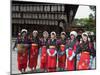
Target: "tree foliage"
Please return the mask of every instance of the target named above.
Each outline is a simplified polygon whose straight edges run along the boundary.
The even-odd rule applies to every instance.
[[[84,26],[85,27],[85,31],[91,31],[96,32],[96,21],[95,17],[96,7],[94,6],[89,6],[90,10],[92,10],[94,12],[89,14],[89,18],[79,18],[81,19],[76,18],[74,21],[75,24],[77,25]]]

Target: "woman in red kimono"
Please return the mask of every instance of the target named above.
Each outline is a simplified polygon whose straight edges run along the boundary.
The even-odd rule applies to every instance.
[[[16,40],[14,48],[18,50],[17,59],[18,65],[18,69],[21,73],[25,72],[26,68],[27,68],[28,56],[28,43],[29,45],[28,40],[26,34],[27,36],[27,30],[26,29],[22,29],[20,36],[19,34],[17,39],[18,40]],[[18,48],[15,48],[16,47]]]
[[[81,47],[79,54],[80,58],[78,64],[77,65],[77,69],[80,70],[87,70],[91,68],[89,68],[90,60],[90,55],[92,54],[93,50],[93,46],[91,42],[89,42],[88,34],[85,32],[82,34],[82,42],[80,44],[80,49]]]
[[[75,65],[76,67],[75,62],[76,62],[75,59],[75,55],[77,47],[77,40],[76,42],[77,32],[76,31],[72,31],[71,33],[70,31],[70,39],[68,43],[66,45],[66,70],[75,70]]]
[[[44,31],[43,34],[43,39],[40,40],[41,48],[41,56],[40,60],[41,58],[40,63],[40,68],[42,72],[46,70],[47,68],[47,52],[48,40],[48,35],[49,35],[47,31]]]
[[[60,70],[65,70],[65,66],[66,58],[66,52],[65,51],[66,47],[65,49],[66,41],[66,33],[65,32],[61,32],[61,38],[59,42],[59,46],[58,57],[58,66]]]
[[[57,52],[56,48],[57,50],[56,37],[56,33],[55,32],[51,32],[51,37],[49,41],[48,40],[49,49],[47,49],[47,55],[48,53],[47,62],[47,70],[48,72],[52,72],[56,71],[57,57]]]
[[[29,54],[29,67],[31,70],[32,72],[34,67],[34,71],[36,71],[37,64],[38,58],[38,54],[39,44],[39,40],[37,36],[38,36],[38,32],[35,30],[34,29],[31,39],[31,46]]]

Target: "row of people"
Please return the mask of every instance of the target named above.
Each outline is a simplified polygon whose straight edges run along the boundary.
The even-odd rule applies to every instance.
[[[40,71],[42,72],[46,71],[48,72],[52,72],[57,71],[57,68],[59,71],[66,70],[86,70],[91,69],[91,58],[94,58],[95,56],[95,50],[92,42],[91,42],[87,39],[89,38],[87,33],[86,32],[82,33],[82,39],[80,43],[76,38],[77,36],[77,32],[75,31],[71,31],[70,34],[70,39],[66,38],[66,34],[65,32],[61,32],[59,40],[56,36],[56,33],[54,31],[50,33],[50,38],[48,38],[49,35],[47,31],[44,31],[43,34],[43,38],[39,38],[38,35],[38,31],[34,30],[31,37],[30,35],[29,39],[27,35],[27,31],[26,29],[22,29],[21,34],[17,36],[19,37],[17,39],[14,47],[18,52],[17,61],[18,59],[18,67],[19,71],[24,72],[25,72],[28,63],[28,67],[32,70],[30,71],[36,71],[37,64],[39,58],[40,61]],[[40,53],[39,55],[39,49],[40,51],[41,49]],[[39,56],[40,55],[40,60],[39,57]]]

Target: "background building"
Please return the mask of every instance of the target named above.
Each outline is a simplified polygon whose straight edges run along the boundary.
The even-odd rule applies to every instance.
[[[70,29],[69,28],[71,25],[73,21],[75,15],[78,8],[78,5],[64,4],[47,3],[33,2],[17,1],[16,1],[12,1],[12,11],[11,9],[12,15],[11,13],[12,19],[12,36],[15,37],[17,36],[18,32],[22,31],[20,30],[24,28],[26,29],[30,32],[34,31],[32,30],[38,30],[40,34],[41,33],[45,30],[49,32],[50,33],[51,31],[55,31],[57,33],[61,33],[59,32],[64,31],[68,32],[66,31]]]

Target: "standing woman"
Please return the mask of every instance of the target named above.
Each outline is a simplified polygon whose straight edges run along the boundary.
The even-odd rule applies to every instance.
[[[48,41],[49,49],[47,49],[47,56],[48,54],[47,61],[47,70],[48,72],[52,72],[56,71],[57,57],[57,47],[56,34],[55,32],[51,32],[50,36],[51,34],[51,37]]]
[[[77,32],[76,31],[72,31],[71,33],[70,31],[70,39],[68,43],[66,43],[66,70],[75,70],[75,65],[76,67],[75,62],[76,62],[75,58],[77,47],[77,42],[76,38],[77,36]]]
[[[78,64],[77,65],[77,69],[80,70],[88,70],[89,69],[90,59],[91,51],[93,50],[93,46],[92,45],[89,41],[88,35],[85,31],[83,34],[82,32],[82,42],[80,44],[80,49],[81,47],[79,54],[80,58]]]
[[[65,48],[66,50],[65,46],[66,48],[65,44],[66,46],[66,33],[65,32],[61,32],[61,37],[59,41],[59,45],[58,58],[58,66],[60,70],[65,70],[65,66],[66,58],[66,53]]]
[[[41,52],[40,63],[40,67],[41,71],[45,71],[47,68],[47,53],[48,41],[48,37],[49,35],[47,31],[44,31],[43,34],[43,39],[40,40]]]
[[[29,44],[27,36],[27,30],[26,29],[22,29],[20,36],[18,34],[18,38],[17,39],[14,47],[16,47],[15,50],[16,48],[18,52],[17,55],[18,69],[21,73],[25,72],[25,71],[27,67],[28,57],[28,44]]]
[[[29,54],[30,52],[29,59],[29,66],[32,72],[33,71],[33,67],[35,72],[36,70],[38,58],[38,54],[39,50],[38,52],[39,48],[39,44],[38,31],[34,30],[31,38],[31,46],[30,50]]]

